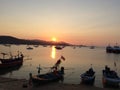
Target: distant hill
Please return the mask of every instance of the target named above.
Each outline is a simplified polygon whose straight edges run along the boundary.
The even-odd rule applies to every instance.
[[[34,40],[20,39],[15,37],[9,36],[0,36],[0,44],[22,44],[35,45],[63,45],[67,46],[71,45],[71,44],[64,42],[57,42],[47,41],[35,39],[36,40]]]

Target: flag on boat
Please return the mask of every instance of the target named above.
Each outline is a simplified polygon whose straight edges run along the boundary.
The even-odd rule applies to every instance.
[[[65,62],[65,57],[61,56],[61,60],[62,58]]]
[[[55,66],[59,66],[59,65],[61,62],[60,58],[56,63]]]

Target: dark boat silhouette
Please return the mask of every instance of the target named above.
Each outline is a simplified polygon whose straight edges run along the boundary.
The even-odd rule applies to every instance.
[[[89,70],[82,74],[81,74],[80,78],[81,76],[81,80],[82,82],[80,83],[85,84],[93,85],[95,80],[95,73],[93,69],[94,68],[90,68]]]
[[[117,45],[113,47],[113,53],[120,54],[120,47]]]
[[[29,50],[30,50],[34,49],[33,48],[29,46],[30,47],[25,48]]]
[[[40,74],[40,72],[41,68],[39,66],[38,71],[38,75],[32,75],[32,73],[30,73],[30,80],[33,84],[34,85],[41,85],[49,83],[54,82],[61,80],[61,82],[64,78],[64,67],[61,67],[61,69],[59,69],[59,64],[60,66],[61,60],[62,59],[65,59],[63,57],[63,55],[55,64],[54,66],[50,68],[50,72],[44,74]]]
[[[109,45],[106,47],[106,52],[108,53],[112,53],[113,51],[113,47]]]
[[[35,48],[36,46],[36,48],[40,46],[38,45],[34,45]]]
[[[55,46],[56,49],[61,50],[65,47],[63,46]]]
[[[104,87],[119,87],[120,82],[120,78],[114,70],[110,70],[110,68],[106,66],[102,73],[103,73],[103,75],[102,82]]]
[[[1,61],[0,66],[0,70],[5,69],[11,68],[17,66],[24,64],[23,63],[23,59],[24,57],[22,53],[19,54],[19,52],[17,56],[13,57],[12,55],[7,59],[6,60],[5,55],[8,55],[4,53],[0,53],[3,54],[3,58],[1,59],[0,57],[0,63]]]
[[[95,49],[95,46],[90,46],[90,49]]]
[[[120,54],[120,48],[116,43],[116,45],[112,47],[113,46],[108,45],[106,48],[106,52],[109,53],[111,53]]]

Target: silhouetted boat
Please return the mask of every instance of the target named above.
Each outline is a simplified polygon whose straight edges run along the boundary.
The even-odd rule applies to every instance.
[[[81,80],[83,84],[86,84],[93,85],[95,80],[95,73],[91,67],[89,70],[82,74],[81,74],[80,78],[81,76]]]
[[[90,46],[90,49],[94,49],[96,47],[94,46]]]
[[[120,47],[117,45],[113,47],[113,53],[119,54],[120,52]]]
[[[44,74],[32,76],[31,80],[32,78],[32,83],[35,85],[39,85],[48,83],[58,81],[63,79],[63,74],[64,74],[62,70],[64,69],[60,68],[62,69],[55,72],[57,73],[53,72],[51,72]]]
[[[58,69],[58,67],[61,62],[61,60],[59,59],[51,69],[51,71],[47,73],[43,74],[40,74],[40,70],[41,68],[38,69],[38,75],[34,75],[33,77],[31,72],[30,75],[30,81],[32,81],[33,85],[39,85],[46,84],[51,82],[60,81],[58,80],[63,80],[64,76],[63,78],[64,72],[64,67],[61,67],[61,69]],[[64,58],[62,57],[60,58],[62,59]]]
[[[33,48],[29,46],[30,47],[25,48],[29,50],[30,50],[34,49]]]
[[[4,53],[0,53],[3,54],[3,58],[2,59],[0,58],[1,63],[0,64],[0,70],[3,69],[14,67],[20,65],[22,65],[23,61],[23,57],[24,57],[22,53],[19,55],[18,53],[18,55],[14,57],[12,56],[7,59],[5,59],[5,55],[7,54]]]
[[[110,68],[106,66],[105,69],[104,71],[103,69],[103,76],[102,80],[104,88],[105,87],[119,87],[120,79],[120,78],[115,71],[111,70],[110,69]]]
[[[43,45],[43,47],[47,47],[47,45]]]
[[[63,46],[55,46],[56,49],[61,50],[65,47]]]
[[[35,48],[36,46],[36,48],[40,46],[38,45],[34,45]]]
[[[4,44],[4,46],[8,47],[12,46],[9,44]]]
[[[106,52],[109,53],[113,53],[120,54],[120,48],[117,44],[113,47],[109,45],[106,47]]]
[[[106,52],[108,53],[112,53],[113,51],[113,47],[109,45],[106,47]]]

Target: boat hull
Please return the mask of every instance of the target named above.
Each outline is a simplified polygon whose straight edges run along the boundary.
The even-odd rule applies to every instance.
[[[120,54],[120,47],[118,46],[110,47],[112,46],[107,46],[106,48],[106,52],[109,53],[111,53]]]
[[[0,71],[2,69],[9,68],[21,65],[23,64],[23,63],[22,59],[21,61],[17,61],[9,63],[4,63],[0,64]]]
[[[116,79],[107,78],[103,76],[102,81],[104,87],[119,87],[120,79],[119,81]]]
[[[103,70],[103,74],[102,81],[104,87],[119,87],[120,82],[120,78],[118,77],[116,72],[114,71],[109,71],[109,72],[105,70]],[[110,75],[110,73],[111,73],[111,74]]]
[[[16,58],[13,59],[11,58],[9,59],[0,59],[1,62],[0,66],[0,70],[10,68],[17,66],[19,66],[23,64],[23,57],[20,57]]]
[[[86,84],[93,85],[95,80],[95,76],[87,76],[83,74],[81,76],[81,80],[83,84]]]
[[[93,85],[95,80],[95,73],[93,69],[91,67],[89,70],[82,74],[81,75],[81,83],[86,84]]]
[[[46,83],[56,82],[60,80],[63,80],[64,79],[63,75],[64,74],[59,71],[57,74],[55,74],[52,72],[45,74],[32,76],[32,82],[34,86],[39,85],[48,84]]]

